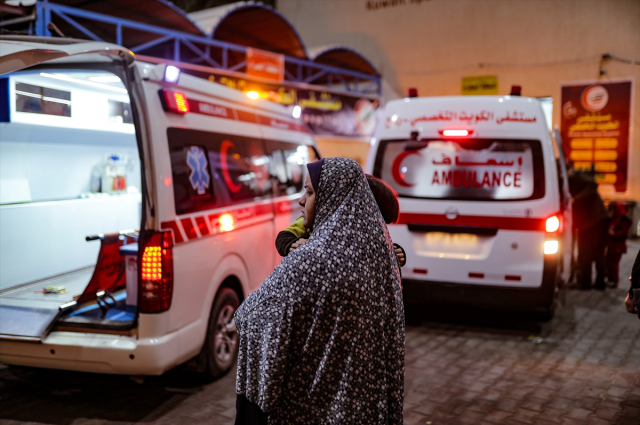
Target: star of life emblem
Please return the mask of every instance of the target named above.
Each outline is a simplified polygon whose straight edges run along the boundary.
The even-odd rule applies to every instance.
[[[189,178],[192,188],[200,195],[205,194],[210,184],[210,176],[208,170],[208,162],[204,150],[200,147],[196,146],[192,146],[188,149],[186,162],[191,171]]]

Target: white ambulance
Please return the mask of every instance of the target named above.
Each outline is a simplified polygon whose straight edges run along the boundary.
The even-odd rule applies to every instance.
[[[407,265],[403,270],[404,302],[469,304],[496,309],[532,310],[547,318],[553,313],[554,297],[559,283],[570,272],[571,228],[570,202],[564,159],[552,137],[540,102],[536,99],[517,96],[480,96],[476,97],[457,97],[407,98],[387,103],[382,121],[373,140],[368,158],[367,171],[391,185],[399,193],[401,214],[398,223],[389,226],[392,239],[406,249]]]
[[[231,319],[240,302],[260,284],[280,261],[274,243],[277,233],[297,219],[307,162],[317,156],[314,139],[303,124],[285,108],[270,102],[251,100],[241,92],[185,74],[178,67],[138,62],[129,50],[112,44],[64,39],[0,36],[0,361],[7,364],[118,374],[156,375],[193,358],[199,369],[213,377],[222,375],[234,365],[238,339]]]

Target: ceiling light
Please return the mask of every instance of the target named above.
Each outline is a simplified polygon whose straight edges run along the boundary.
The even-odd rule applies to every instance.
[[[126,94],[128,93],[126,89],[112,86],[95,82],[83,80],[75,78],[62,74],[52,74],[41,72],[40,76],[79,84],[90,86],[103,89],[117,92]]]

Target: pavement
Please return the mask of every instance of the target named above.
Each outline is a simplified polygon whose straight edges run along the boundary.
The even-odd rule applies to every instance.
[[[520,316],[474,311],[424,312],[420,326],[407,326],[406,347],[405,424],[440,425],[471,424],[603,425],[607,424],[640,425],[640,319],[624,310],[623,302],[633,258],[640,248],[640,242],[629,242],[629,253],[622,259],[621,272],[625,278],[619,289],[609,289],[605,292],[568,290],[562,293],[560,305],[554,319],[544,325]],[[232,424],[235,416],[235,371],[214,382],[206,382],[183,366],[158,377],[142,378],[0,366],[0,424],[53,424],[68,425],[145,423],[150,424]]]

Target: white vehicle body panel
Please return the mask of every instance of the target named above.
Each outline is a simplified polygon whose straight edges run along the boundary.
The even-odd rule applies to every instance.
[[[174,276],[172,301],[168,311],[156,314],[139,313],[136,328],[128,335],[115,335],[87,332],[52,331],[37,344],[0,337],[0,361],[11,364],[105,373],[157,375],[196,356],[203,346],[212,304],[221,285],[230,277],[239,284],[244,297],[256,290],[281,259],[275,248],[275,235],[300,216],[297,203],[302,191],[223,207],[182,214],[176,212],[172,163],[168,135],[169,128],[218,133],[252,139],[262,143],[267,140],[287,143],[293,146],[315,148],[315,141],[302,122],[293,119],[287,109],[271,102],[250,100],[243,93],[183,73],[174,85],[163,80],[165,66],[133,62],[138,77],[134,87],[129,87],[131,102],[138,101],[142,124],[135,130],[141,134],[150,205],[156,211],[153,217],[147,210],[147,229],[158,230],[170,228],[174,230],[173,262]],[[124,57],[127,64],[134,61],[127,49],[105,43],[81,43],[58,45],[1,40],[2,56],[13,55],[9,60],[0,62],[2,72],[10,72],[52,60],[44,54],[28,62],[20,63],[13,58],[25,52],[49,49],[59,52],[57,64],[67,56],[99,52]],[[262,121],[253,123],[237,119],[222,118],[202,113],[178,114],[164,111],[159,90],[179,90],[192,102],[203,102],[257,115]],[[231,214],[236,221],[231,232],[216,231],[220,214]],[[201,218],[207,218],[205,229],[199,228]],[[101,56],[96,54],[91,56],[99,63]]]
[[[371,144],[366,171],[384,179],[399,192],[401,220],[389,226],[392,239],[405,248],[407,255],[407,265],[403,269],[403,279],[448,284],[512,288],[538,288],[542,285],[544,260],[543,248],[546,237],[544,223],[546,219],[562,210],[553,142],[547,128],[543,111],[537,99],[508,96],[502,97],[494,96],[468,97],[408,98],[387,103],[382,121]],[[407,142],[412,132],[417,132],[419,140],[451,141],[464,140],[539,140],[545,194],[534,199],[495,200],[479,199],[450,199],[434,197],[403,197],[409,190],[391,177],[396,164],[405,179],[407,160],[401,158],[391,166],[392,159],[383,159],[380,150],[392,145],[392,140]],[[498,229],[494,236],[459,233],[408,230],[412,223],[431,223],[438,225],[488,226]],[[445,130],[467,130],[472,132],[467,138],[446,137],[441,133]],[[564,257],[569,258],[570,235],[561,246]],[[570,215],[565,212],[564,226],[570,225]],[[434,191],[428,184],[423,183],[426,191]],[[426,183],[438,184],[435,179]]]

